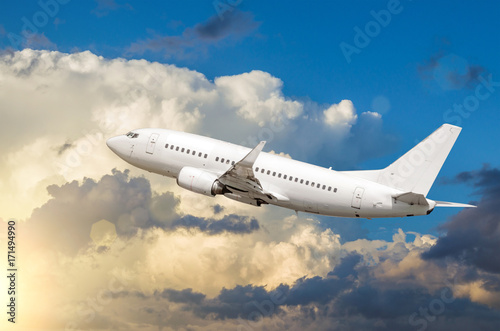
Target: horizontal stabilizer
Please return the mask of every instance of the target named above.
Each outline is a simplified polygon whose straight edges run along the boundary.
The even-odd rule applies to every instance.
[[[478,206],[467,204],[459,203],[440,201],[435,201],[436,203],[436,207],[470,207],[475,208]]]
[[[414,193],[412,192],[407,192],[409,193],[405,193],[392,196],[398,201],[399,201],[407,203],[411,205],[416,205],[429,206],[429,204],[427,200],[423,194]]]

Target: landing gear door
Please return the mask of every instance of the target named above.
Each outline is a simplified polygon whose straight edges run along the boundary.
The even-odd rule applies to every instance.
[[[362,197],[364,192],[364,188],[360,187],[357,187],[354,192],[353,194],[352,203],[351,205],[353,208],[360,209],[362,200]]]
[[[146,152],[146,153],[153,154],[155,148],[156,142],[159,136],[160,135],[156,133],[152,133],[150,137],[147,145]]]

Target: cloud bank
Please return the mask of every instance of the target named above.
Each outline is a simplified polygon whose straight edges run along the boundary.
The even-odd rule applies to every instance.
[[[0,178],[2,219],[19,218],[20,260],[31,262],[23,271],[23,289],[20,295],[21,311],[31,318],[20,322],[20,326],[44,329],[161,329],[226,330],[279,329],[304,330],[384,329],[469,328],[495,329],[500,320],[498,264],[496,259],[498,214],[493,206],[498,199],[499,169],[489,167],[461,174],[451,182],[474,184],[481,196],[478,209],[460,212],[441,227],[445,232],[440,238],[398,230],[390,241],[343,238],[312,215],[298,216],[277,207],[257,208],[222,199],[202,197],[176,187],[175,182],[128,168],[105,147],[105,138],[139,127],[162,127],[199,133],[251,146],[256,140],[267,139],[271,150],[304,160],[326,155],[325,161],[353,167],[363,158],[386,152],[375,145],[391,145],[395,138],[383,132],[381,114],[359,109],[348,99],[325,105],[285,96],[282,80],[260,70],[208,80],[203,74],[183,68],[140,60],[105,59],[88,52],[71,54],[27,49],[0,57],[0,107],[3,116],[0,144],[3,151]],[[208,34],[224,34],[208,24],[198,27]]]
[[[304,102],[283,95],[283,81],[265,72],[257,71],[215,78],[213,82],[200,73],[183,68],[140,60],[106,59],[87,52],[72,53],[26,50],[0,56],[0,107],[3,119],[0,134],[0,147],[4,153],[1,165],[0,186],[6,194],[0,205],[5,217],[27,217],[34,207],[39,206],[49,198],[45,188],[52,183],[59,185],[86,177],[99,178],[117,165],[116,157],[106,149],[105,138],[142,127],[160,127],[203,134],[252,147],[262,140],[268,140],[267,148],[306,161],[319,155],[339,169],[352,167],[364,159],[383,154],[388,147],[374,147],[374,141],[379,146],[393,146],[394,138],[382,132],[382,119],[377,113],[365,112],[358,114],[351,101],[345,100],[338,104],[320,105],[311,101]],[[152,179],[155,187],[168,185],[158,179]],[[15,201],[25,201],[20,207]],[[7,137],[17,136],[13,141]]]

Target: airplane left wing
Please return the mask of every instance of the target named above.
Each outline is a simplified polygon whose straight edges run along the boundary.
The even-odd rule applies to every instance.
[[[259,180],[255,176],[253,170],[253,166],[256,160],[263,148],[266,142],[262,140],[258,145],[247,154],[243,159],[236,163],[227,171],[219,177],[219,182],[226,186],[233,194],[246,196],[258,200],[287,200],[287,198],[279,195],[268,192],[264,190]]]

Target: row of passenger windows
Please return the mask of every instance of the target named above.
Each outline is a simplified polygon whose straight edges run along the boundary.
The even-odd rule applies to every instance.
[[[220,158],[220,162],[223,163],[234,165],[235,163],[235,161],[231,161],[228,159],[216,157],[215,160],[217,162],[218,162]]]
[[[326,186],[326,185],[307,180],[296,178],[298,177],[289,176],[285,174],[277,173],[276,171],[272,171],[272,176],[277,176],[278,178],[282,178],[285,180],[293,181],[297,183],[308,185],[309,185],[310,183],[311,187],[315,187],[319,189],[330,191],[332,191],[332,187],[330,186]],[[271,170],[266,170],[262,168],[256,167],[254,172],[258,173],[260,169],[260,173],[264,174],[271,175]],[[333,192],[335,193],[337,192],[337,188],[333,188]]]
[[[290,176],[273,171],[271,176],[276,176],[285,180],[293,181],[297,183],[308,185],[311,184],[312,187],[329,191],[332,191],[332,187],[313,182],[308,180],[300,179],[296,177]],[[196,151],[194,150],[187,149],[172,145],[166,144],[164,148],[169,148],[173,150],[184,152],[188,154],[196,155]],[[216,157],[214,161],[227,164],[235,165],[235,161],[232,161],[228,159]],[[260,173],[264,174],[271,175],[271,170],[266,170],[261,167]],[[202,155],[205,159],[209,156],[207,154],[203,154],[199,152],[197,157],[202,157]],[[259,173],[259,167],[256,167],[254,172]],[[337,188],[333,188],[333,192],[335,193],[337,192]]]
[[[169,148],[169,146],[171,150],[174,150],[175,147],[175,151],[179,151],[183,153],[185,152],[185,153],[189,155],[190,154],[194,156],[197,154],[197,153],[195,150],[185,149],[187,148],[182,148],[178,146],[170,145],[167,143],[165,146],[165,148]],[[208,154],[203,154],[202,152],[198,152],[198,156],[198,157],[202,157],[206,159],[208,156]]]

